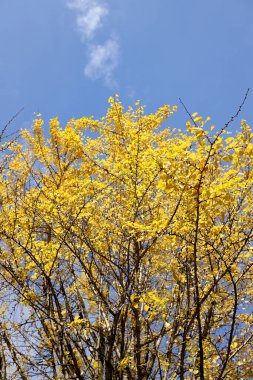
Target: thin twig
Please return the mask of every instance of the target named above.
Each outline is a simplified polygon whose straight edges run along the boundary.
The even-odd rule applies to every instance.
[[[3,137],[6,130],[9,126],[18,116],[24,109],[24,107],[23,107],[15,114],[14,115],[5,125],[2,130],[0,134],[0,139],[1,141]],[[10,135],[17,133],[15,132]]]
[[[245,94],[242,102],[238,108],[236,113],[232,116],[231,117],[228,122],[226,122],[224,126],[218,133],[214,141],[218,140],[217,139],[228,127],[239,115],[240,114],[249,94],[250,88],[248,88]],[[198,127],[191,114],[183,102],[181,98],[179,98],[179,100],[186,112],[195,126],[196,127]],[[211,141],[209,137],[207,136],[208,141],[211,143]]]

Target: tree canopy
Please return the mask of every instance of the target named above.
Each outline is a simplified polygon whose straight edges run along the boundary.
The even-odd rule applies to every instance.
[[[0,335],[1,344],[0,365],[1,379],[103,379],[107,380],[188,379],[250,379],[253,375],[253,316],[252,312],[253,298],[252,244],[253,230],[253,170],[253,134],[246,121],[242,119],[240,131],[233,135],[229,132],[229,123],[219,130],[210,124],[210,118],[203,118],[197,114],[190,115],[185,128],[173,129],[165,125],[177,108],[165,105],[152,114],[146,115],[143,107],[139,102],[125,110],[117,96],[109,99],[110,105],[105,117],[100,120],[85,117],[70,120],[63,129],[57,118],[50,119],[50,135],[45,132],[41,115],[36,116],[32,132],[22,130],[22,139],[2,145],[0,184],[1,193],[0,222],[0,286],[1,308]]]

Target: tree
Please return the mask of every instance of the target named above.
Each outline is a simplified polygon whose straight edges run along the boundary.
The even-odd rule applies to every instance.
[[[117,96],[109,99],[110,107],[105,118],[99,121],[92,118],[73,119],[62,129],[57,118],[50,120],[50,137],[45,137],[41,115],[37,115],[32,132],[22,131],[24,142],[13,142],[1,175],[1,251],[0,260],[2,311],[1,336],[8,379],[100,379],[139,379],[248,379],[252,377],[253,321],[251,306],[253,301],[252,242],[253,133],[244,119],[241,123],[241,131],[234,136],[229,135],[228,128],[238,112],[219,132],[198,114],[189,115],[186,132],[164,126],[164,122],[176,111],[176,107],[163,106],[155,114],[145,115],[143,107],[137,102],[135,109],[129,108],[125,111]]]

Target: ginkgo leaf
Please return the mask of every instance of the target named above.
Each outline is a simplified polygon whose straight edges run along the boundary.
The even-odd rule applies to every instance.
[[[224,160],[222,161],[229,162],[233,159],[233,156],[231,155],[226,155],[228,156],[224,156],[222,159]]]

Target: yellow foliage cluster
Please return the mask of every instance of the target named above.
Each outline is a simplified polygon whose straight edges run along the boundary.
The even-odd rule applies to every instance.
[[[6,330],[5,348],[8,352],[8,339],[16,342],[6,321],[18,323],[16,344],[26,344],[28,354],[21,355],[18,346],[11,351],[13,366],[27,380],[32,366],[42,378],[139,379],[247,379],[252,371],[253,323],[250,306],[253,301],[252,253],[253,183],[253,134],[246,121],[242,120],[241,131],[232,137],[225,128],[216,132],[213,125],[209,126],[210,117],[204,118],[195,113],[187,123],[185,132],[163,126],[176,111],[176,107],[165,105],[152,114],[146,116],[140,102],[125,111],[119,97],[109,98],[110,108],[101,120],[85,117],[70,120],[64,129],[57,118],[50,120],[48,133],[40,114],[36,116],[32,132],[22,131],[23,143],[13,143],[0,175],[1,203],[0,213],[1,227],[0,265],[2,289],[1,297],[6,306],[1,322]],[[12,310],[23,310],[18,317]]]

